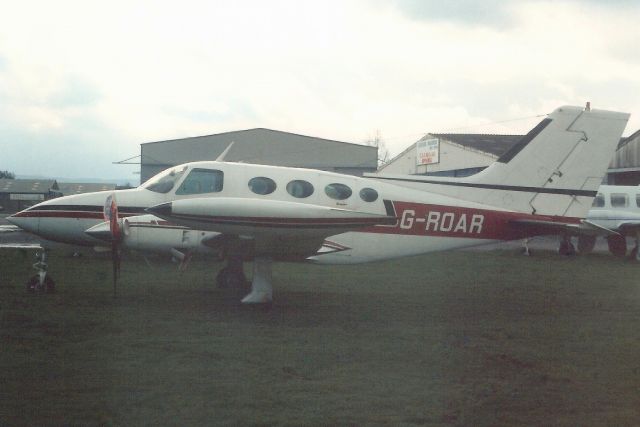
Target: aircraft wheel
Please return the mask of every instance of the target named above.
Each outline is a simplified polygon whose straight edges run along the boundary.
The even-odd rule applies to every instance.
[[[559,254],[567,256],[570,256],[575,255],[576,251],[574,246],[569,239],[562,239],[558,250]]]
[[[216,282],[219,288],[224,289],[237,289],[242,287],[246,284],[246,279],[242,271],[236,271],[229,268],[225,266],[218,274],[216,278]]]
[[[626,237],[619,235],[611,236],[607,237],[608,247],[610,252],[614,255],[618,257],[624,257],[626,254]]]
[[[588,253],[592,252],[595,246],[596,241],[596,237],[594,236],[579,236],[578,239],[578,252],[582,254]]]
[[[44,283],[40,286],[40,280],[39,275],[35,274],[37,275],[32,276],[27,283],[27,291],[32,293],[36,292],[55,293],[55,283],[52,278],[48,275],[45,276]]]

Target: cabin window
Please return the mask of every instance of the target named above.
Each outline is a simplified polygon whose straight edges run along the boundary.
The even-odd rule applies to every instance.
[[[304,198],[308,197],[313,194],[314,188],[312,184],[306,181],[302,180],[295,180],[288,183],[286,187],[287,192],[294,197],[299,198]]]
[[[175,184],[184,173],[187,168],[185,165],[184,167],[167,170],[156,175],[143,184],[141,187],[154,192],[166,194],[174,188]]]
[[[612,193],[610,196],[611,207],[623,208],[628,206],[628,198],[627,194],[621,193]]]
[[[598,193],[593,200],[592,207],[604,207],[605,205],[605,200],[604,196],[600,193]]]
[[[378,195],[377,191],[371,188],[363,188],[359,193],[361,199],[366,202],[373,202],[378,199]]]
[[[194,168],[181,184],[176,192],[177,195],[181,195],[198,194],[220,192],[223,188],[224,175],[222,171],[217,170]]]
[[[352,190],[347,186],[343,184],[337,183],[333,183],[325,186],[325,192],[330,198],[338,200],[343,200],[349,198],[352,194]]]
[[[640,207],[640,194],[636,194],[636,206],[639,207]]]
[[[248,183],[248,185],[252,192],[262,195],[267,195],[272,193],[276,190],[276,185],[275,181],[267,177],[256,177],[251,179]]]

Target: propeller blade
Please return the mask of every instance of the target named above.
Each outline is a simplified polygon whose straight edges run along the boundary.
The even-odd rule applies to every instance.
[[[112,245],[111,251],[113,278],[113,293],[115,298],[117,294],[117,282],[120,272],[121,250],[120,252],[121,234],[117,203],[114,192],[106,198],[103,212],[105,220],[109,223]]]

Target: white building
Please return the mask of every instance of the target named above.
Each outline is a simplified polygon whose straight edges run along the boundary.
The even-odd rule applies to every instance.
[[[466,176],[476,173],[495,161],[524,136],[520,135],[495,135],[473,134],[443,134],[431,133],[426,135],[379,169],[378,174],[425,174],[455,176]]]

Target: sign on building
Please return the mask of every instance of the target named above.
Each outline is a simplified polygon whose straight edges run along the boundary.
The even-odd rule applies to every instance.
[[[439,139],[431,139],[418,141],[416,145],[416,161],[418,166],[439,163]]]

